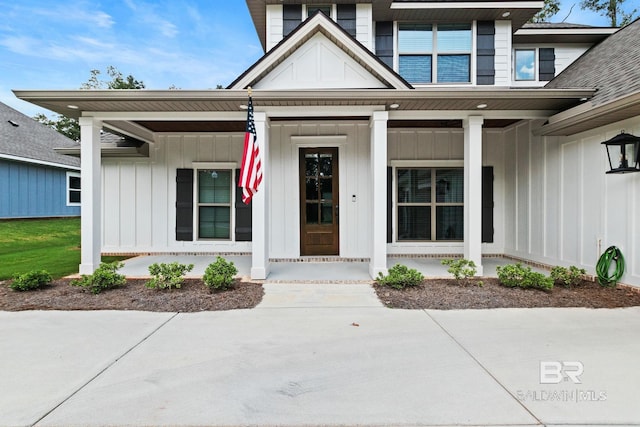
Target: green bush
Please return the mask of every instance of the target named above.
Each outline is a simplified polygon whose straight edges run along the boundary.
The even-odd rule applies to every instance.
[[[414,269],[410,269],[406,266],[399,264],[397,264],[388,270],[388,275],[384,276],[381,272],[378,276],[377,280],[379,284],[392,287],[398,289],[402,289],[406,287],[416,286],[422,283],[425,277],[421,273]]]
[[[477,268],[474,261],[462,258],[458,259],[445,259],[441,261],[441,264],[449,267],[447,271],[455,277],[459,284],[462,280],[466,280],[471,277],[475,276],[477,272]]]
[[[194,268],[193,264],[186,265],[176,262],[167,264],[165,263],[154,263],[148,267],[149,273],[153,276],[150,280],[146,282],[145,286],[149,288],[158,289],[164,289],[181,288],[184,281],[184,275],[189,272]]]
[[[575,266],[571,266],[568,268],[557,266],[551,269],[550,275],[554,282],[568,287],[577,285],[581,283],[583,275],[587,273],[585,269],[579,269]]]
[[[45,270],[38,271],[33,271],[20,275],[15,275],[13,282],[8,286],[12,289],[16,291],[25,291],[37,289],[51,284],[52,280],[52,276]]]
[[[530,266],[524,267],[520,263],[501,266],[497,266],[497,275],[502,285],[509,287],[536,288],[546,290],[550,290],[553,288],[554,280],[550,277],[545,276],[544,274],[532,271]]]
[[[92,275],[82,275],[81,279],[78,279],[71,281],[71,285],[85,288],[94,294],[98,294],[105,290],[124,285],[127,282],[125,276],[117,273],[117,270],[121,268],[124,264],[121,262],[114,262],[110,263],[102,262]]]
[[[205,271],[203,278],[203,281],[210,290],[223,290],[231,288],[233,285],[235,280],[234,278],[238,271],[233,262],[226,260],[218,255],[215,262],[209,264]]]

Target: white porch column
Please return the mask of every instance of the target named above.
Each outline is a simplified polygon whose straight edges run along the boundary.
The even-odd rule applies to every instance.
[[[78,270],[82,274],[92,274],[101,263],[101,168],[100,133],[102,122],[91,117],[79,117],[81,132],[81,263]]]
[[[387,131],[388,111],[377,111],[372,114],[371,125],[371,153],[370,157],[371,167],[372,210],[371,208],[372,223],[370,261],[369,271],[372,278],[376,278],[379,273],[387,274],[387,180]]]
[[[464,257],[476,263],[478,276],[483,275],[481,243],[482,233],[482,126],[484,120],[482,116],[470,116],[463,121],[464,133]]]
[[[268,199],[269,185],[269,140],[267,118],[266,112],[254,112],[254,121],[256,129],[256,137],[260,152],[263,177],[263,179],[257,192],[252,199],[252,255],[251,278],[257,280],[266,279],[269,273],[269,232],[268,228],[269,222],[269,197]]]

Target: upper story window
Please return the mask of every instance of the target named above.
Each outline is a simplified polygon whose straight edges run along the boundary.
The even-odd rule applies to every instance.
[[[307,17],[311,16],[317,12],[318,10],[321,11],[327,15],[327,16],[332,17],[332,6],[329,4],[325,5],[308,5],[306,6],[307,10]]]
[[[513,77],[516,82],[532,82],[536,81],[541,82],[552,80],[555,75],[555,49],[546,47],[534,48],[536,47],[524,47],[520,48],[515,48],[513,54]]]
[[[400,23],[398,29],[398,56],[399,72],[409,83],[470,83],[472,40],[471,24],[418,24]]]
[[[535,74],[536,54],[535,49],[515,49],[515,59],[514,57],[515,64],[514,69],[516,81],[535,81]]]

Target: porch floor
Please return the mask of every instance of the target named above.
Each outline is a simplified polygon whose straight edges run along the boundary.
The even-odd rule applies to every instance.
[[[369,262],[281,262],[271,262],[269,275],[265,282],[278,283],[303,282],[326,283],[368,283],[372,282],[369,272]],[[124,261],[124,266],[119,272],[129,277],[149,277],[148,268],[152,263],[166,263],[177,262],[185,264],[194,264],[194,268],[186,277],[201,277],[209,264],[215,260],[215,256],[207,255],[150,255],[132,258]],[[445,266],[441,265],[441,259],[435,258],[418,258],[388,256],[387,261],[387,268],[391,267],[398,263],[417,270],[427,277],[451,277]],[[238,270],[238,277],[250,277],[251,263],[251,256],[224,256],[229,261],[233,261]],[[491,257],[483,259],[484,277],[496,277],[496,266],[514,263],[511,259]],[[537,271],[544,271],[540,269],[532,268]]]

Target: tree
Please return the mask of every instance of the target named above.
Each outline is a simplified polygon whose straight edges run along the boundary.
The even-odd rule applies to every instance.
[[[582,0],[580,4],[581,8],[590,10],[608,18],[612,27],[621,27],[627,25],[634,19],[634,16],[637,12],[637,8],[627,14],[622,8],[622,4],[627,0]]]
[[[124,76],[115,66],[107,66],[106,72],[112,80],[106,81],[99,79],[101,71],[96,69],[91,69],[89,79],[81,85],[81,89],[89,90],[102,89],[145,89],[144,83],[135,79],[132,75]],[[80,141],[80,127],[78,121],[75,119],[59,115],[58,114],[54,120],[41,113],[34,116],[34,119],[48,126],[71,139],[75,141]]]
[[[560,0],[544,0],[544,5],[542,9],[532,18],[530,22],[538,23],[543,22],[548,22],[550,19],[552,17],[559,12],[560,8]]]

